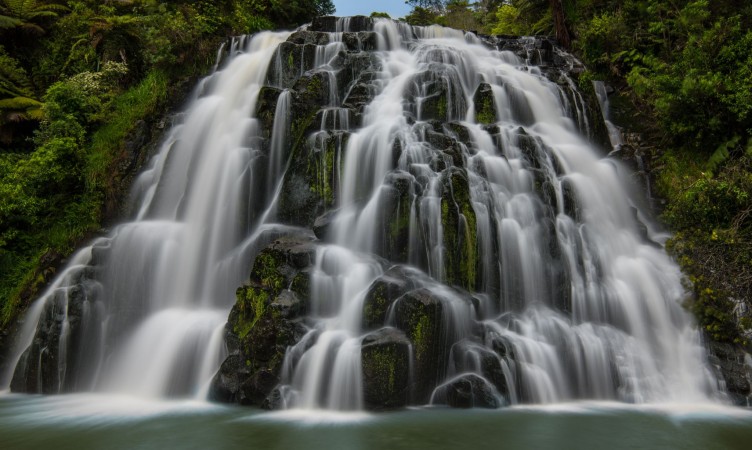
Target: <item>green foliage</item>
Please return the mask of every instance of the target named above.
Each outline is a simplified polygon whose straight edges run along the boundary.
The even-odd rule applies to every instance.
[[[523,35],[528,34],[529,25],[523,23],[519,9],[510,4],[503,4],[496,12],[496,23],[491,32],[495,35]]]
[[[0,0],[0,29],[5,28],[20,28],[23,30],[38,34],[42,34],[46,31],[40,24],[57,17],[59,13],[68,9],[61,5],[53,3],[41,2],[34,0]]]
[[[421,7],[414,7],[410,14],[406,15],[404,19],[409,24],[416,26],[427,26],[436,23],[439,16],[437,13],[429,9]]]

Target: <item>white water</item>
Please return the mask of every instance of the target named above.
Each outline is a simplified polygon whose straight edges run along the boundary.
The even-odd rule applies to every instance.
[[[567,88],[548,80],[540,70],[511,53],[488,49],[475,36],[439,27],[413,28],[387,20],[376,20],[379,68],[371,87],[377,93],[363,112],[361,127],[354,129],[336,88],[332,88],[314,142],[330,131],[351,132],[336,168],[338,208],[326,244],[319,247],[311,281],[311,332],[287,353],[282,388],[287,406],[352,410],[363,409],[360,353],[362,301],[370,284],[386,270],[379,257],[387,256],[380,239],[384,200],[396,174],[409,180],[409,235],[406,261],[426,273],[417,281],[443,304],[443,346],[448,354],[470,339],[476,349],[505,347],[508,354],[498,356],[512,402],[547,403],[586,398],[636,402],[705,401],[717,394],[696,329],[679,303],[684,296],[680,271],[662,249],[643,241],[615,162],[603,159],[581,133],[588,130],[580,96],[569,102]],[[87,303],[93,307],[93,325],[85,330],[87,349],[67,349],[66,320],[60,333],[59,359],[65,361],[65,352],[87,350],[73,382],[60,367],[61,390],[92,388],[152,397],[205,395],[208,381],[225,355],[219,338],[237,288],[246,277],[257,250],[286,229],[273,223],[285,170],[291,94],[284,90],[277,103],[268,158],[262,158],[259,123],[253,118],[259,93],[276,48],[290,33],[262,33],[250,40],[233,41],[226,65],[202,83],[203,89],[134,186],[136,217],[83,251],[97,271]],[[430,142],[427,102],[438,85],[446,90],[445,118],[466,127],[470,139],[458,146],[475,221],[477,277],[469,288],[478,300],[477,310],[447,283],[449,275],[442,216],[452,159]],[[14,358],[18,360],[33,341],[35,324],[75,280],[61,277],[31,309]],[[476,124],[473,97],[481,82],[490,84],[497,105],[498,131]],[[328,45],[316,48],[313,70],[325,73],[333,87],[346,20]],[[472,357],[463,365],[443,368],[439,381],[482,369]],[[259,163],[266,164],[266,187],[257,192],[250,177]],[[74,261],[66,273],[89,267],[87,258]],[[482,325],[482,337],[474,336],[475,319]],[[402,149],[396,162],[392,155],[395,141]],[[460,221],[467,227],[470,219],[462,212]]]

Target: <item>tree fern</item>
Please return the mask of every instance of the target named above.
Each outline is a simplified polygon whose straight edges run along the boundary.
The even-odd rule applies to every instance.
[[[40,2],[36,0],[0,0],[0,28],[10,28],[19,27],[40,34],[44,34],[44,29],[36,22],[48,18],[56,18],[60,12],[69,10],[64,6],[59,4]]]

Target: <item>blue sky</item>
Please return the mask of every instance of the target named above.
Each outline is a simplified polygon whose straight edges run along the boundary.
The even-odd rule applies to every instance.
[[[384,12],[388,13],[391,17],[396,19],[404,16],[409,13],[411,7],[405,3],[405,0],[332,0],[336,8],[335,16],[370,15],[372,11]]]

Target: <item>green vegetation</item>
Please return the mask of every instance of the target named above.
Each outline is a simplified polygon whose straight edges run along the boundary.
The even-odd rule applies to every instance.
[[[147,0],[93,1],[0,0],[0,293],[1,325],[8,325],[29,300],[55,273],[54,267],[83,240],[101,228],[108,211],[113,211],[128,175],[126,143],[138,127],[155,123],[170,107],[179,102],[194,79],[208,71],[216,57],[216,49],[227,36],[280,27],[291,28],[334,10],[331,0],[275,0],[167,1]]]

